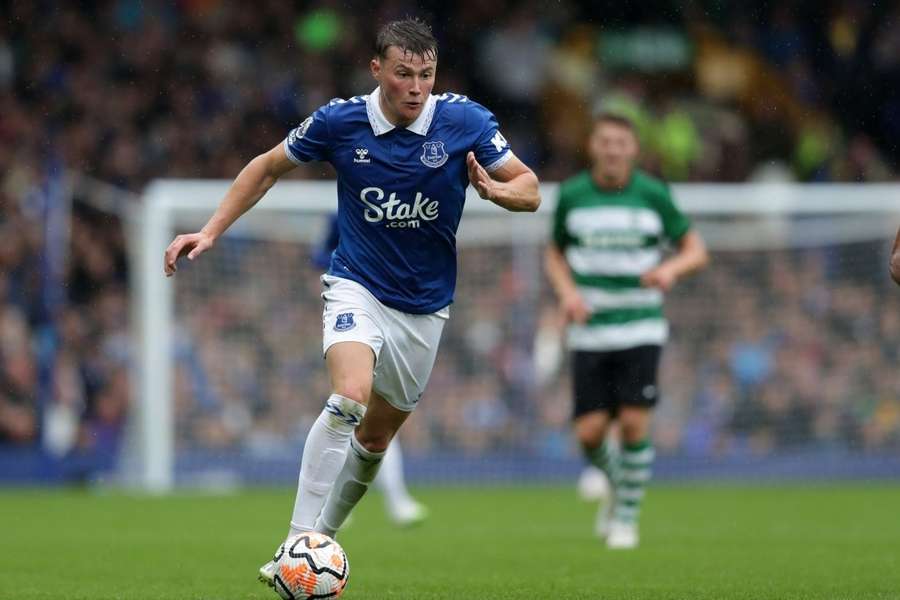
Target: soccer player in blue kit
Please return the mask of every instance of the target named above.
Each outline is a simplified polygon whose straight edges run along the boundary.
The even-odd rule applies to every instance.
[[[165,252],[165,274],[174,275],[179,256],[193,260],[206,250],[283,175],[303,161],[329,161],[337,171],[339,244],[323,277],[323,349],[332,392],[307,437],[301,461],[297,495],[290,524],[290,535],[310,530],[334,536],[374,478],[391,439],[415,407],[430,376],[443,326],[448,318],[456,281],[455,235],[464,206],[466,186],[471,183],[481,197],[511,211],[536,211],[540,202],[537,176],[513,154],[492,113],[463,95],[451,93],[432,95],[437,65],[437,45],[429,27],[415,18],[386,23],[379,31],[370,70],[378,85],[369,95],[332,100],[292,130],[282,144],[255,158],[240,172],[214,214],[199,232],[177,236]],[[260,568],[260,578],[272,585],[275,565],[270,562]]]
[[[399,439],[396,435],[386,450],[373,484],[382,494],[386,513],[393,523],[401,527],[417,526],[428,518],[428,509],[410,494],[405,482],[403,453]],[[313,264],[326,270],[330,264],[332,255],[338,244],[340,236],[338,219],[335,213],[328,221],[326,234],[313,254],[312,259]],[[349,525],[349,519],[344,525]]]

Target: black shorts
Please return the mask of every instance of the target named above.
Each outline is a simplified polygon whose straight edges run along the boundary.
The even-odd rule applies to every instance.
[[[572,356],[573,363],[574,419],[594,411],[608,412],[612,416],[616,416],[621,406],[655,407],[658,399],[657,373],[661,352],[660,345],[646,345],[628,349],[612,351],[573,351]]]

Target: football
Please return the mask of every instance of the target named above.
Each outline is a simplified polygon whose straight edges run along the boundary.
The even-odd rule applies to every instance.
[[[274,587],[278,594],[286,600],[301,600],[325,598],[337,598],[341,596],[347,584],[349,575],[349,563],[343,548],[331,537],[318,533],[310,532],[291,536],[279,548],[274,558],[275,564]]]

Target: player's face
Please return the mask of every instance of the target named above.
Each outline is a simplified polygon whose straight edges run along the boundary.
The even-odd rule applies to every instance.
[[[635,134],[627,127],[616,123],[606,122],[601,122],[595,125],[589,144],[589,151],[594,164],[595,171],[601,178],[614,184],[622,183],[628,179],[639,152],[639,147]]]
[[[381,107],[387,119],[397,126],[405,126],[411,123],[419,116],[433,88],[436,69],[436,61],[433,57],[421,56],[406,52],[395,46],[390,46],[386,52],[386,56],[373,58],[371,64],[371,70],[381,89]]]

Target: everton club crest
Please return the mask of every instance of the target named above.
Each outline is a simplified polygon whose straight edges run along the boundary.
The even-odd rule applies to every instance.
[[[338,332],[348,331],[354,328],[356,324],[354,320],[354,314],[352,313],[342,313],[337,315],[334,330]]]
[[[432,168],[436,168],[445,164],[449,157],[444,148],[444,143],[440,141],[432,141],[423,143],[423,152],[420,158],[421,162],[427,166]]]

